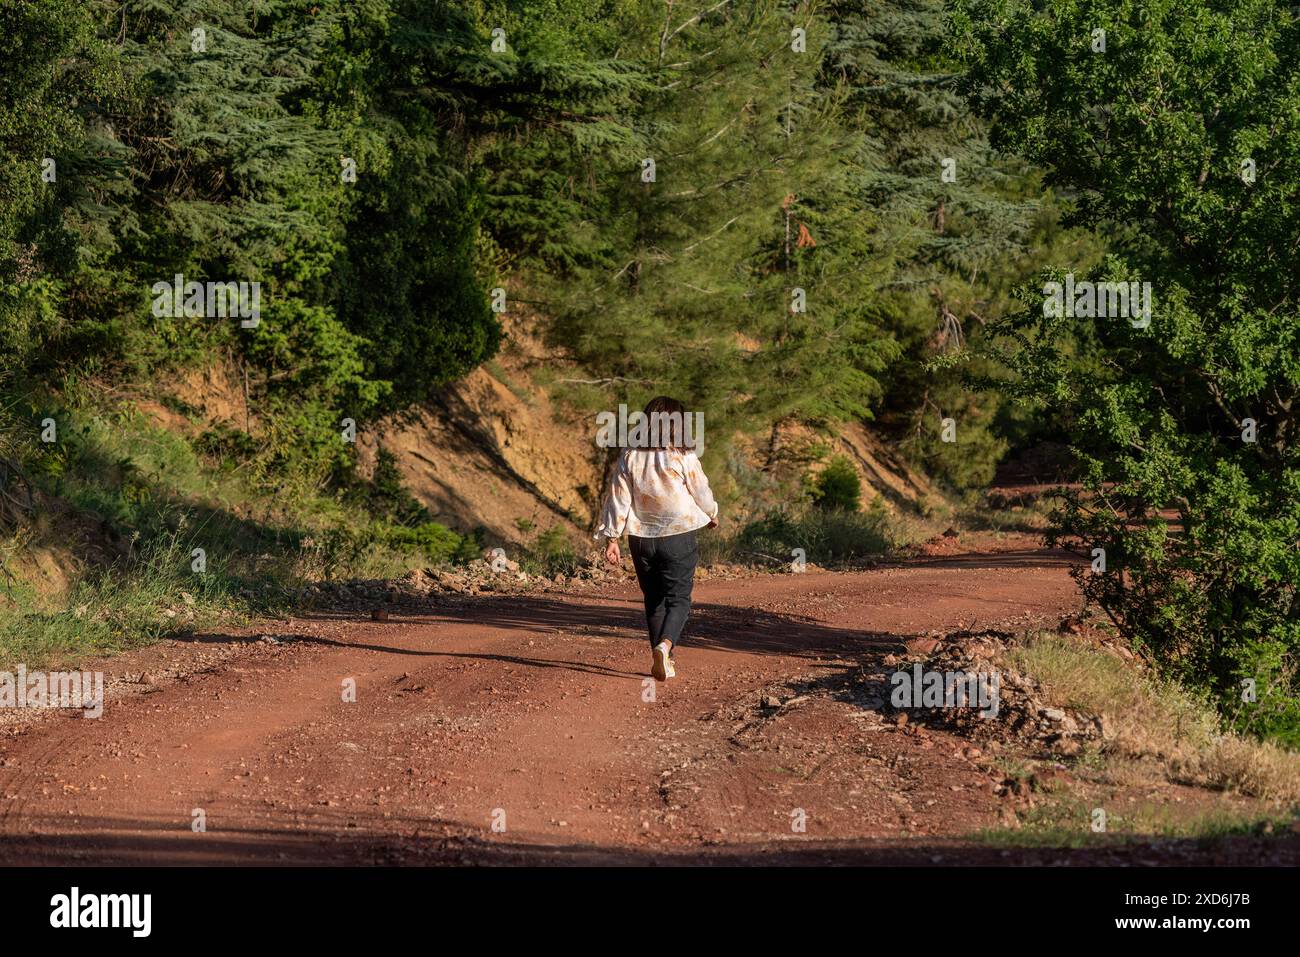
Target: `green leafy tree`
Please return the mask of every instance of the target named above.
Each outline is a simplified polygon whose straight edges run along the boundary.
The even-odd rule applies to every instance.
[[[221,447],[255,464],[269,482],[295,472],[311,483],[350,463],[349,447],[338,439],[342,417],[363,421],[423,401],[495,353],[501,332],[488,297],[497,278],[483,260],[495,144],[537,138],[537,131],[562,129],[574,141],[602,125],[594,106],[629,81],[632,70],[591,59],[579,44],[564,57],[566,32],[552,25],[583,9],[588,32],[608,29],[597,4],[560,3],[542,15],[410,0],[232,3],[221,0],[153,0],[121,4],[42,1],[4,7],[8,103],[0,124],[1,193],[0,351],[12,365],[45,375],[91,369],[124,379],[146,379],[164,368],[225,361],[242,381],[250,412],[239,424],[255,433]],[[151,287],[180,273],[188,281],[258,282],[262,291],[261,323],[250,329],[231,321],[153,315]],[[488,26],[502,19],[519,42],[494,51]],[[46,156],[58,163],[58,180],[41,181]],[[506,224],[502,236],[523,242]]]
[[[590,55],[590,34],[607,28],[600,14],[607,4],[572,1],[532,5],[427,3],[422,0],[375,1],[340,11],[344,39],[327,63],[324,107],[360,159],[354,204],[346,225],[346,250],[332,274],[333,298],[349,328],[362,337],[368,375],[392,384],[383,409],[400,409],[428,398],[496,353],[501,328],[490,307],[490,287],[506,283],[498,262],[484,253],[488,235],[512,256],[535,255],[546,261],[569,261],[563,225],[568,216],[556,182],[564,165],[556,158],[574,144],[597,140],[619,127],[601,116],[601,107],[635,82],[634,70]]]
[[[1151,320],[1113,315],[1055,315],[1040,287],[1025,290],[1025,308],[1004,326],[1001,352],[1018,394],[1046,401],[1076,451],[1084,486],[1056,516],[1055,538],[1105,550],[1105,570],[1080,575],[1084,590],[1129,635],[1189,682],[1212,689],[1237,724],[1300,744],[1296,657],[1300,650],[1300,445],[1296,441],[1300,372],[1300,217],[1300,22],[1293,7],[1265,0],[1047,0],[968,0],[958,4],[958,22],[968,64],[967,93],[993,120],[996,144],[1046,166],[1048,183],[1071,190],[1071,219],[1093,225],[1111,237],[1112,254],[1096,269],[1073,278],[1152,284]],[[1076,327],[1085,326],[1097,349],[1081,354],[1058,346]],[[1044,279],[1062,281],[1074,264],[1063,263]]]
[[[93,116],[93,104],[123,96],[126,80],[113,48],[99,37],[96,6],[63,0],[36,0],[0,6],[0,360],[10,373],[42,360],[46,351],[57,349],[69,326],[63,304],[74,291],[69,285],[113,246],[113,234],[132,224],[116,207],[122,190],[123,151],[107,127]]]

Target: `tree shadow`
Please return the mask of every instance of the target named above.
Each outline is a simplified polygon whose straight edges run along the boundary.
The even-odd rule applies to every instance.
[[[1052,550],[1037,548],[1033,549],[1011,549],[1006,551],[967,553],[948,556],[918,556],[896,561],[884,562],[874,567],[883,568],[976,568],[1020,570],[1032,568],[1043,569],[1075,567],[1087,560],[1079,553],[1060,548]]]
[[[1297,865],[1300,861],[1300,837],[1291,835],[1273,838],[1239,835],[1211,839],[1097,836],[1092,846],[1006,846],[976,838],[848,839],[785,835],[724,845],[700,841],[667,848],[622,843],[558,842],[492,833],[487,820],[479,831],[441,818],[406,815],[381,819],[376,813],[312,809],[309,822],[227,828],[210,819],[209,830],[195,834],[185,821],[110,817],[78,819],[78,832],[67,833],[68,819],[50,816],[23,820],[28,833],[6,835],[0,846],[0,866],[471,866],[1043,866]]]
[[[354,623],[360,633],[355,639],[322,636],[301,630],[275,636],[278,640],[404,656],[478,659],[541,668],[561,668],[619,678],[642,677],[644,673],[576,659],[572,656],[526,655],[458,650],[440,646],[447,628],[489,630],[521,638],[542,639],[548,651],[592,637],[649,646],[640,597],[579,594],[562,600],[542,594],[440,597],[431,601],[389,606],[389,618],[384,623],[359,618],[359,610],[319,610],[301,615],[303,622]],[[813,661],[828,657],[874,655],[898,649],[907,639],[932,631],[893,631],[831,626],[811,616],[715,602],[695,602],[681,647],[683,651],[698,648],[730,653],[778,656]],[[920,561],[924,567],[988,567],[1012,569],[1036,564],[1032,554],[1010,553]],[[213,632],[179,636],[174,640],[204,643],[257,642],[260,635],[242,636]],[[394,628],[392,641],[375,640],[376,631],[392,625],[421,626],[419,630]],[[1040,560],[1050,566],[1065,565],[1072,560],[1068,552]],[[1023,615],[1011,609],[1005,615],[1027,628]]]

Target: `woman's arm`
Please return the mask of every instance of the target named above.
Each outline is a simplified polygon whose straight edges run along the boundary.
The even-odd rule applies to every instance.
[[[624,532],[631,507],[631,484],[625,465],[625,459],[621,454],[611,479],[596,537],[618,540]]]
[[[711,525],[717,525],[719,508],[712,494],[708,480],[695,453],[689,451],[683,458],[682,463],[685,486],[703,512],[709,517]]]

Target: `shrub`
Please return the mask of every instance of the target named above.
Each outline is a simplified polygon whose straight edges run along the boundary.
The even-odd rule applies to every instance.
[[[857,511],[860,505],[861,493],[861,482],[853,463],[845,456],[841,455],[833,458],[813,482],[813,500],[819,508],[831,510]]]
[[[866,512],[813,508],[798,512],[774,512],[748,524],[736,535],[725,538],[709,536],[702,539],[702,559],[706,562],[720,561],[789,563],[794,561],[794,549],[802,549],[805,561],[823,565],[858,561],[879,557],[889,551],[894,543],[883,508],[874,507]]]
[[[423,557],[432,564],[461,563],[471,560],[481,551],[481,545],[474,535],[462,535],[436,522],[428,521],[412,527],[393,525],[381,526],[374,538],[385,544],[399,548],[418,549]]]
[[[522,563],[525,570],[533,573],[551,576],[559,574],[572,575],[581,563],[572,543],[562,527],[556,525],[539,534],[525,550]]]

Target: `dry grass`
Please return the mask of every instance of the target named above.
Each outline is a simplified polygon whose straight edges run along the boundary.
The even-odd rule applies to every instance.
[[[1041,681],[1048,703],[1102,716],[1106,731],[1102,754],[1118,777],[1129,779],[1146,767],[1172,781],[1199,785],[1281,803],[1300,803],[1300,755],[1275,745],[1223,732],[1211,704],[1177,685],[1159,679],[1095,647],[1059,635],[1031,635],[1007,653],[1010,666]]]

